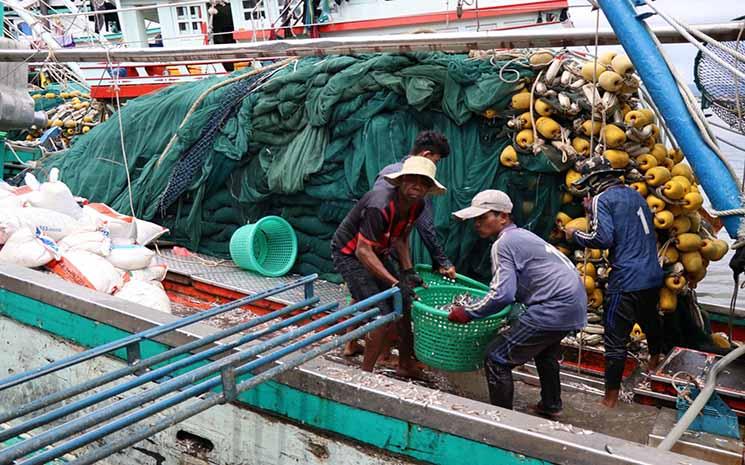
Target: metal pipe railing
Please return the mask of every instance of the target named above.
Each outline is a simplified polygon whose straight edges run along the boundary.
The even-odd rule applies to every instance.
[[[313,281],[318,277],[317,273],[301,278],[295,281],[219,306],[207,311],[198,313],[163,325],[157,326],[121,339],[83,352],[74,356],[65,358],[45,366],[8,377],[0,381],[0,391],[80,363],[116,350],[132,346],[147,338],[152,338],[177,329],[196,323],[255,301],[263,299],[301,286],[305,286],[305,299],[313,297]]]
[[[217,355],[221,354],[274,332],[337,307],[339,303],[331,303],[320,307],[313,308],[302,313],[263,330],[245,335],[236,341],[209,349],[179,360],[175,362],[144,374],[124,383],[96,393],[88,397],[73,402],[0,432],[0,442],[44,425],[78,411],[106,400],[149,382],[158,380],[178,370],[186,368],[194,364]]]
[[[122,368],[60,391],[53,393],[29,403],[18,407],[0,415],[0,423],[4,423],[57,403],[61,401],[143,370],[157,364],[212,343],[224,338],[280,317],[302,308],[316,304],[320,300],[317,296],[291,305],[254,319],[166,351]],[[0,442],[9,437],[4,432],[0,432]]]
[[[164,400],[158,402],[104,425],[97,429],[77,437],[67,442],[43,452],[24,461],[18,463],[18,465],[42,465],[55,458],[91,443],[104,437],[187,400],[205,393],[221,384],[221,378],[215,378],[210,381],[196,385]],[[248,373],[252,370],[282,358],[286,354],[311,344],[339,331],[356,325],[369,318],[379,314],[379,310],[375,308],[344,321],[286,348],[281,349],[266,356],[235,369],[233,377]],[[235,388],[229,390],[235,392]]]
[[[685,413],[656,448],[663,450],[671,450],[678,440],[696,418],[708,401],[715,390],[716,386],[716,379],[719,373],[734,360],[745,354],[745,346],[740,346],[725,356],[712,366],[707,375],[705,385],[688,408]]]
[[[194,396],[202,394],[220,385],[221,378],[212,378],[204,382],[200,382],[209,376],[224,370],[232,371],[235,366],[245,363],[262,353],[307,334],[335,321],[369,307],[385,299],[393,297],[396,314],[401,313],[401,297],[398,289],[390,289],[377,295],[335,312],[292,331],[270,339],[246,350],[226,357],[172,379],[149,391],[126,398],[61,425],[0,451],[0,463],[6,463],[75,434],[149,402],[198,382],[200,383],[185,390],[176,395],[84,434],[22,462],[27,465],[40,464],[69,452],[122,428]],[[330,328],[314,334],[307,338],[235,370],[235,375],[245,374],[257,367],[275,360],[333,333]],[[359,321],[358,315],[332,327],[337,329],[349,327]]]
[[[70,463],[70,465],[90,465],[140,441],[204,411],[214,406],[224,402],[224,395],[213,393],[204,399],[173,413],[151,425],[131,432],[124,437]],[[335,349],[352,340],[358,339],[366,334],[395,320],[399,316],[396,312],[381,317],[314,349],[300,355],[249,379],[236,386],[236,392],[241,393],[274,378],[284,372],[295,368],[318,356]]]

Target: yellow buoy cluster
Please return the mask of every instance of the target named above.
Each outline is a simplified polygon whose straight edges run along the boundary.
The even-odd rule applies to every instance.
[[[560,153],[566,167],[563,191],[557,193],[561,198],[562,208],[556,219],[556,228],[550,237],[560,250],[572,258],[581,274],[587,291],[590,323],[598,323],[601,319],[605,287],[611,271],[606,250],[579,250],[564,240],[563,230],[568,227],[587,231],[588,223],[582,201],[586,193],[577,191],[573,183],[581,177],[576,167],[590,155],[601,155],[608,159],[613,167],[624,170],[622,180],[644,197],[654,216],[654,226],[658,239],[659,259],[665,271],[664,285],[660,292],[659,309],[664,312],[676,311],[678,294],[704,278],[708,262],[722,259],[728,249],[727,243],[714,237],[703,227],[700,212],[703,202],[701,188],[680,150],[666,147],[654,112],[643,105],[638,92],[640,82],[628,57],[610,52],[588,62],[568,55],[556,55],[549,59],[543,58],[543,66],[534,66],[538,71],[537,77],[514,95],[510,103],[511,118],[507,123],[513,142],[500,153],[500,163],[507,168],[519,170],[526,157],[540,156],[550,150]]]
[[[72,138],[78,135],[85,134],[102,122],[102,114],[100,105],[95,101],[91,99],[90,95],[77,90],[70,91],[37,93],[31,95],[35,99],[63,99],[62,103],[47,111],[47,126],[43,128],[32,127],[26,136],[26,141],[33,141],[37,139],[48,129],[52,127],[60,127],[63,139],[67,142]]]

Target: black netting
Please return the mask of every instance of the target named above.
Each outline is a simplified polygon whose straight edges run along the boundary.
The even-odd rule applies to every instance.
[[[253,88],[257,78],[242,80],[232,85],[225,94],[226,106],[220,111],[214,112],[203,129],[198,140],[184,153],[175,166],[171,175],[167,186],[158,203],[158,209],[164,215],[167,208],[171,205],[186,191],[195,175],[204,163],[206,158],[210,154],[214,140],[225,121],[232,117],[240,106],[243,96]]]
[[[733,128],[745,134],[745,80],[740,80],[724,67],[706,54],[699,52],[695,61],[695,82],[702,95],[702,108],[709,108],[719,117]],[[708,43],[706,49],[745,74],[745,62],[737,60],[732,54]],[[729,49],[736,50],[741,54],[745,54],[745,42],[724,42],[723,45]]]

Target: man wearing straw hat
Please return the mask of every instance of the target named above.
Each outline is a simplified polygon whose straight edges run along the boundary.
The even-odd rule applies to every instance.
[[[372,189],[390,189],[394,187],[385,179],[386,175],[400,171],[404,160],[414,156],[422,156],[436,164],[450,155],[450,148],[448,140],[443,134],[432,130],[424,130],[417,135],[409,154],[402,161],[387,165],[379,172]],[[456,269],[445,252],[436,230],[433,217],[433,208],[431,198],[426,198],[425,203],[425,208],[415,224],[416,229],[419,234],[424,245],[430,254],[438,272],[452,279],[456,279]]]
[[[400,376],[416,378],[419,374],[413,359],[413,336],[411,328],[410,307],[415,296],[413,289],[423,283],[413,270],[409,244],[409,234],[425,206],[424,198],[428,195],[438,195],[447,191],[435,178],[436,168],[433,162],[424,157],[411,157],[404,162],[400,171],[386,175],[385,179],[396,188],[390,190],[374,189],[365,194],[347,215],[338,228],[332,240],[332,259],[336,269],[342,276],[354,300],[359,301],[392,287],[400,288],[404,302],[404,315],[398,322],[375,331],[368,335],[365,346],[362,368],[366,371],[372,371],[387,341],[397,334],[399,339],[399,366],[397,372]],[[391,301],[380,302],[379,307],[383,313],[390,313],[392,309]],[[392,263],[391,251],[395,251],[397,266]]]
[[[534,408],[535,413],[552,418],[557,416],[561,410],[559,367],[560,341],[571,331],[583,328],[586,324],[587,297],[584,286],[578,272],[570,260],[555,248],[533,233],[516,226],[511,219],[512,203],[508,195],[498,190],[485,190],[474,196],[470,207],[455,212],[453,216],[460,220],[474,219],[475,229],[481,238],[496,238],[491,250],[493,276],[488,294],[481,300],[466,306],[453,306],[448,317],[450,321],[464,324],[496,314],[515,301],[527,307],[517,321],[499,335],[489,348],[485,363],[486,374],[491,403],[506,408],[512,409],[514,393],[512,369],[534,358],[541,383],[541,400]]]

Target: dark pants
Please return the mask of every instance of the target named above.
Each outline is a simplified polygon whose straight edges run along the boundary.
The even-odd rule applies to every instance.
[[[500,334],[490,347],[485,362],[486,374],[491,404],[510,409],[513,409],[514,388],[512,374],[513,368],[534,359],[540,380],[541,388],[541,408],[550,412],[559,412],[562,407],[560,391],[559,360],[561,349],[560,342],[570,332],[566,331],[551,331],[541,330],[522,323],[518,321],[508,329]]]
[[[389,284],[380,281],[371,274],[354,255],[346,255],[334,250],[332,253],[332,261],[337,272],[341,275],[345,282],[353,299],[358,302],[391,288]],[[375,305],[380,309],[382,314],[387,314],[393,311],[392,299],[388,299]],[[381,261],[389,272],[394,276],[398,278],[399,274],[391,261],[386,258],[381,258]]]
[[[627,354],[627,346],[634,323],[638,323],[642,330],[646,334],[650,355],[655,356],[661,353],[663,341],[660,318],[658,314],[657,306],[659,297],[659,287],[632,292],[607,294],[604,304],[604,319],[605,371],[605,389],[619,389],[621,384],[623,371]]]

